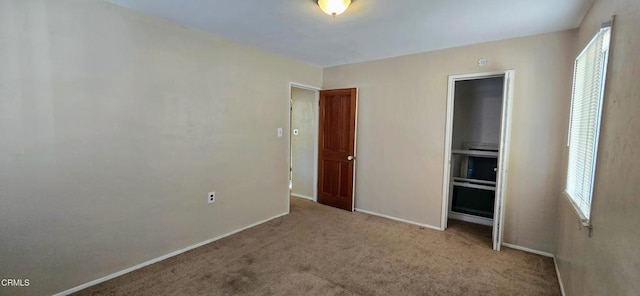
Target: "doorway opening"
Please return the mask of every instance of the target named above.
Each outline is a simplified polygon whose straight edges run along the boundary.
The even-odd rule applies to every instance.
[[[443,191],[442,229],[446,229],[449,224],[459,230],[472,231],[474,235],[485,236],[495,250],[499,251],[502,241],[506,179],[508,166],[510,119],[514,71],[499,72],[450,76],[447,110]]]
[[[357,125],[357,88],[322,90],[318,88],[294,83],[289,84],[289,162],[288,183],[289,197],[297,197],[353,212],[355,205],[355,184]],[[289,210],[292,202],[288,202]]]
[[[289,112],[289,188],[290,196],[306,199],[316,202],[317,200],[318,142],[319,88],[290,83]]]

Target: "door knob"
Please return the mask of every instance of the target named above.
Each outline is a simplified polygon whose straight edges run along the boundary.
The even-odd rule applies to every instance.
[[[352,161],[354,158],[354,156],[349,155],[348,157],[347,155],[347,160],[350,161]]]

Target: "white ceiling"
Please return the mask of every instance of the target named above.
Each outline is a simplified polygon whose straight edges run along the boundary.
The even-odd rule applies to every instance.
[[[334,18],[323,13],[313,0],[105,0],[112,3],[173,20],[178,23],[203,30],[241,43],[284,55],[324,67],[379,59],[471,44],[577,28],[594,0],[356,0],[345,13]]]

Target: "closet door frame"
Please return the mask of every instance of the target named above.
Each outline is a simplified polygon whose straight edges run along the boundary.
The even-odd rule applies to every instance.
[[[498,175],[496,187],[496,199],[494,211],[493,228],[493,249],[499,251],[502,244],[504,217],[504,205],[507,183],[511,117],[511,109],[513,97],[513,83],[515,74],[515,70],[507,70],[503,71],[489,72],[455,75],[448,76],[448,90],[446,116],[444,157],[442,210],[441,219],[441,230],[446,230],[450,204],[449,202],[451,189],[452,142],[455,93],[455,84],[459,81],[484,79],[489,78],[504,77],[502,110],[501,110],[500,145],[498,160]]]

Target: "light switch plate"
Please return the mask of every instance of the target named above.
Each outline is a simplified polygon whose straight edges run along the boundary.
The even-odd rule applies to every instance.
[[[283,130],[282,128],[278,128],[277,131],[277,137],[282,137],[283,135]]]

